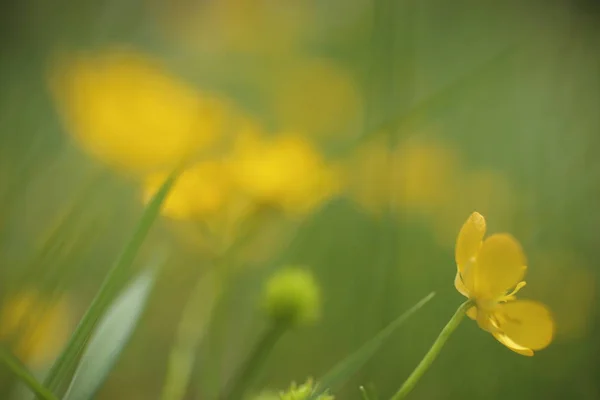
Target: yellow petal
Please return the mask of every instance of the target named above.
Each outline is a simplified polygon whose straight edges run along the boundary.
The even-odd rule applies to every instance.
[[[461,276],[459,272],[457,272],[455,278],[455,282],[454,280],[455,287],[459,293],[468,298],[469,294],[468,290],[462,280]]]
[[[478,316],[477,309],[475,306],[473,306],[466,311],[466,315],[473,320],[477,320],[477,314]]]
[[[500,304],[495,314],[497,316],[500,330],[505,337],[500,341],[509,347],[514,350],[524,348],[535,350],[539,350],[546,347],[551,343],[554,332],[554,322],[551,314],[547,307],[541,303],[528,300],[517,301]],[[505,343],[510,343],[512,347],[507,344]]]
[[[501,343],[507,347],[511,350],[519,354],[527,356],[533,356],[534,352],[530,349],[519,345],[513,341],[508,337],[504,334],[497,333],[493,333],[493,336]]]
[[[503,295],[510,289],[514,287],[523,279],[526,268],[526,260],[520,245],[511,235],[505,234],[497,234],[489,237],[484,241],[477,258],[477,264],[473,272],[474,288],[477,297],[488,299],[492,299],[497,298]]]
[[[486,229],[486,223],[484,218],[481,214],[474,212],[469,217],[462,227],[457,238],[455,253],[455,258],[459,272],[464,276],[468,265],[472,263],[473,258],[476,257],[481,245]]]

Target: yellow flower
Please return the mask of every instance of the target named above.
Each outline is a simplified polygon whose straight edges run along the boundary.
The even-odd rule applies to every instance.
[[[452,147],[441,142],[418,140],[405,140],[396,148],[393,160],[393,186],[395,203],[404,211],[412,211],[429,215],[447,203],[448,194],[456,184],[458,174],[460,170],[460,165],[457,153]]]
[[[212,143],[223,129],[224,111],[223,103],[213,98],[200,96],[193,88],[166,71],[158,61],[133,51],[118,50],[64,58],[51,70],[51,87],[59,110],[69,132],[86,151],[111,166],[130,172],[145,172],[171,168],[183,159],[192,156]]]
[[[202,219],[217,213],[223,209],[227,201],[231,184],[224,167],[220,161],[210,161],[199,162],[183,172],[171,190],[163,205],[162,214],[178,220]],[[151,175],[147,178],[144,196],[147,202],[160,187],[169,173],[157,173]]]
[[[522,355],[530,356],[534,354],[534,350],[539,350],[548,346],[552,340],[554,332],[554,321],[547,307],[540,303],[529,300],[516,300],[516,293],[526,284],[523,280],[526,269],[526,260],[520,245],[510,234],[494,234],[484,240],[486,229],[486,222],[481,214],[474,212],[464,224],[457,238],[455,257],[458,269],[455,280],[455,288],[473,302],[474,306],[467,311],[467,315],[478,323],[481,328],[489,332],[500,342],[510,349]]]
[[[69,336],[71,325],[71,314],[69,305],[65,297],[51,303],[48,299],[43,299],[37,291],[29,290],[8,299],[0,312],[0,341],[8,342],[17,357],[23,362],[33,367],[43,366],[52,361],[62,348]]]
[[[296,58],[289,62],[290,67],[284,67],[274,78],[274,84],[270,86],[272,102],[277,120],[281,128],[304,132],[313,136],[325,139],[340,138],[343,134],[346,138],[355,137],[360,133],[363,122],[363,103],[356,82],[349,73],[324,59],[311,59],[305,60]]]
[[[255,214],[256,210],[255,204],[241,194],[238,188],[232,181],[228,168],[222,160],[207,160],[195,164],[183,172],[179,177],[166,198],[161,210],[161,214],[175,221],[173,228],[194,248],[208,248],[212,251],[226,243],[231,243],[237,236],[243,223]],[[144,202],[148,203],[167,177],[168,173],[158,173],[149,176],[146,180],[143,194]],[[204,229],[198,229],[200,225]]]
[[[275,2],[268,0],[222,0],[211,2],[167,2],[165,11],[161,17],[165,19],[166,34],[196,53],[207,54],[217,58],[234,53],[265,54],[287,54],[293,52],[306,35],[311,32],[312,20],[312,7],[310,3],[300,0],[281,2]]]
[[[348,192],[348,196],[355,202],[365,211],[378,216],[384,208],[389,204],[391,197],[391,174],[392,156],[386,137],[382,135],[376,135],[371,139],[354,150],[349,159],[347,164],[348,176],[347,186]]]
[[[327,165],[321,155],[313,145],[303,137],[299,135],[286,134],[270,137],[265,137],[255,132],[248,131],[239,135],[234,147],[230,165],[233,178],[242,191],[257,203],[280,207],[285,211],[295,214],[303,214],[310,211],[323,202],[337,191],[339,183],[336,171]]]

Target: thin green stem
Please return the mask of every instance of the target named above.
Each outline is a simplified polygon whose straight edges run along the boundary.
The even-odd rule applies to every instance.
[[[450,336],[458,326],[462,320],[466,312],[472,305],[471,301],[465,301],[457,310],[453,316],[443,329],[427,353],[415,369],[396,393],[390,400],[399,400],[404,398],[407,394],[411,392],[420,379],[428,369],[436,358]]]
[[[270,326],[262,335],[262,336],[256,344],[246,360],[242,365],[233,379],[231,388],[226,396],[223,397],[224,400],[238,400],[242,398],[247,390],[252,384],[257,376],[273,348],[288,328],[288,324],[277,323]]]
[[[220,298],[221,292],[221,284],[215,277],[216,272],[212,270],[207,274],[203,274],[199,277],[187,303],[177,329],[177,339],[170,352],[166,378],[162,393],[161,400],[179,400],[184,398],[190,381],[198,347],[203,339],[216,304]]]
[[[0,349],[0,358],[3,362],[19,380],[23,382],[32,392],[36,394],[38,398],[45,400],[58,400],[58,398],[49,390],[40,383],[16,358],[5,349]]]

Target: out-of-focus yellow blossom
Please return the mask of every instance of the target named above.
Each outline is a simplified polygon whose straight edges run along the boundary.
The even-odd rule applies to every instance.
[[[349,195],[358,205],[366,211],[372,214],[379,214],[385,206],[390,204],[391,198],[391,165],[392,153],[387,142],[387,138],[381,135],[376,135],[374,138],[355,149],[347,164],[347,184]]]
[[[393,196],[395,204],[403,211],[415,212],[429,215],[441,206],[448,203],[449,195],[456,181],[460,166],[457,155],[453,148],[440,142],[420,140],[407,140],[398,144],[393,156]]]
[[[389,139],[384,135],[376,135],[373,139],[360,146],[352,157],[349,166],[348,183],[352,196],[359,205],[372,212],[377,212],[388,206],[392,205],[402,212],[410,212],[430,216],[439,209],[447,204],[459,173],[459,162],[453,148],[434,141],[416,140],[406,140],[400,143],[394,148],[390,148]]]
[[[231,191],[231,180],[222,162],[211,160],[197,163],[184,171],[178,178],[167,197],[163,205],[162,213],[170,218],[182,220],[201,220],[221,212],[226,205]],[[149,176],[146,181],[145,194],[145,200],[149,201],[160,187],[167,177],[169,173],[157,173]]]
[[[166,71],[160,62],[137,52],[124,50],[108,50],[101,53],[79,54],[61,59],[51,70],[51,88],[69,133],[91,154],[111,166],[130,172],[144,172],[169,169],[184,159],[194,155],[214,142],[224,127],[225,107],[223,102],[213,97],[199,95],[192,87]]]
[[[180,233],[184,240],[194,247],[206,249],[206,246],[219,247],[231,244],[239,234],[240,227],[243,222],[253,215],[256,210],[256,205],[248,199],[243,197],[232,181],[229,169],[222,160],[208,160],[197,163],[182,173],[169,193],[163,205],[162,214],[180,223],[173,228]],[[148,177],[144,189],[144,201],[147,203],[161,186],[168,174],[164,173],[157,173]],[[199,224],[203,225],[204,229],[198,229]],[[210,251],[219,251],[216,247]]]
[[[315,147],[301,135],[285,134],[269,137],[250,131],[239,135],[235,143],[230,162],[231,171],[234,181],[247,196],[259,204],[264,204],[281,208],[291,214],[303,214],[309,212],[336,193],[339,189],[340,182],[338,172],[335,168],[328,165]]]
[[[547,298],[556,320],[556,337],[568,340],[576,340],[584,337],[591,332],[597,290],[596,285],[597,279],[590,265],[573,251],[563,249],[545,252],[537,257],[538,262],[544,266],[544,270],[536,278],[536,294]],[[557,292],[561,293],[560,297],[555,296]]]
[[[271,0],[222,0],[207,2],[198,2],[192,6],[173,3],[168,12],[170,19],[170,28],[183,43],[203,52],[227,54],[232,52],[251,53],[289,53],[296,47],[302,39],[310,23],[312,8],[309,2],[298,0],[291,0],[284,3]]]
[[[467,311],[467,315],[476,321],[481,328],[490,333],[500,342],[510,349],[522,355],[530,356],[534,354],[534,350],[540,350],[548,346],[552,340],[554,332],[554,322],[549,310],[541,303],[529,300],[517,300],[515,295],[526,283],[522,281],[526,270],[526,260],[520,245],[510,234],[493,234],[484,240],[486,229],[486,222],[481,214],[474,212],[463,225],[457,239],[455,253],[457,268],[455,287],[459,292],[473,301],[474,306]]]
[[[6,342],[21,361],[33,367],[40,367],[50,362],[58,355],[69,336],[71,328],[71,311],[67,299],[63,298],[56,301],[50,301],[42,296],[37,291],[30,290],[18,294],[8,299],[2,308],[0,315],[0,341]]]
[[[271,86],[273,106],[278,123],[280,128],[303,132],[321,138],[357,137],[363,127],[363,108],[362,99],[356,84],[350,74],[327,60],[318,59],[300,60],[295,59],[290,62],[291,67],[282,69],[275,78],[274,82]]]

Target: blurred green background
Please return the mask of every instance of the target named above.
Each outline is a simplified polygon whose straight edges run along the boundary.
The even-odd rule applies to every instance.
[[[462,223],[475,209],[486,216],[490,232],[511,232],[522,244],[529,259],[528,284],[520,295],[544,302],[552,309],[558,326],[552,345],[529,359],[510,352],[469,320],[464,321],[410,397],[415,399],[510,398],[600,399],[597,246],[600,133],[600,11],[592,2],[398,1],[391,0],[271,1],[41,1],[6,2],[0,14],[0,299],[5,310],[14,298],[31,286],[63,302],[58,310],[49,305],[38,319],[42,334],[23,345],[34,370],[46,369],[91,301],[143,210],[138,176],[120,170],[94,154],[63,121],[48,78],[56,54],[85,51],[91,54],[121,45],[160,60],[165,69],[192,88],[217,94],[272,131],[292,130],[309,138],[327,161],[339,163],[345,172],[344,187],[302,217],[287,221],[246,256],[236,258],[236,273],[228,280],[200,346],[187,398],[209,398],[218,380],[227,381],[266,323],[257,305],[264,280],[277,267],[288,264],[306,265],[314,272],[323,290],[323,311],[318,324],[288,333],[275,349],[260,380],[261,387],[277,389],[321,375],[432,290],[438,296],[404,325],[337,397],[359,399],[358,384],[373,384],[382,398],[389,397],[408,376],[462,300],[454,287],[454,240]],[[157,221],[141,256],[160,244],[171,254],[137,331],[98,397],[102,399],[158,399],[165,377],[169,353],[183,309],[194,284],[209,268],[208,258],[189,231],[195,227],[164,217]],[[13,377],[0,370],[1,398],[16,397]],[[142,131],[130,141],[132,152],[145,137]]]

